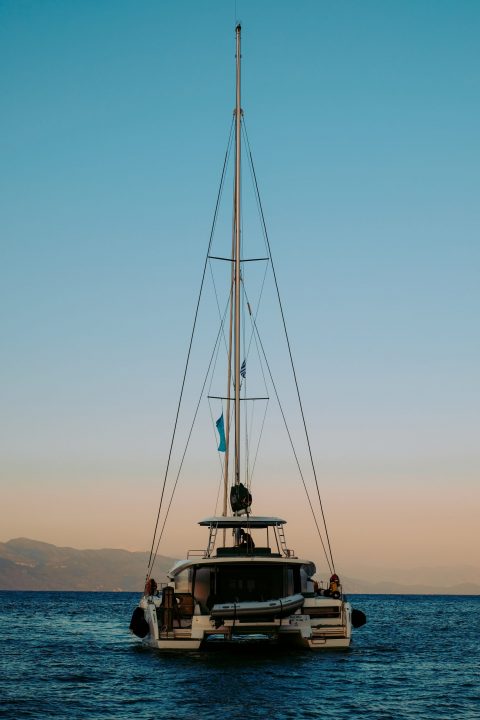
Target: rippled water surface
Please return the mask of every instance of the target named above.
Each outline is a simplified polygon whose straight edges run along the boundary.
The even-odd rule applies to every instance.
[[[130,617],[139,595],[128,593],[0,593],[0,718],[134,719],[192,718],[223,720],[258,718],[346,718],[440,720],[480,720],[480,678],[479,625],[480,597],[380,596],[352,596],[353,605],[367,612],[368,625],[356,631],[350,651],[299,652],[243,649],[230,655],[221,650],[202,653],[164,655],[143,648],[127,631]]]

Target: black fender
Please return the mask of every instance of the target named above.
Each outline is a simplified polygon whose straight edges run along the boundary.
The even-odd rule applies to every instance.
[[[149,626],[145,618],[144,610],[138,606],[134,611],[131,619],[129,628],[131,632],[140,638],[144,638],[149,632]]]
[[[352,609],[351,617],[352,621],[352,625],[354,628],[358,628],[366,624],[367,620],[366,615],[361,611],[357,609]]]

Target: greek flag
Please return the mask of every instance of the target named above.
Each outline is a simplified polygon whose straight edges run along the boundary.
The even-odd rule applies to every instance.
[[[226,452],[226,442],[224,424],[224,418],[223,413],[216,422],[216,426],[219,434],[219,442],[218,451],[222,452]]]
[[[240,374],[245,380],[246,376],[246,359],[244,359],[243,363],[242,363],[240,371]]]

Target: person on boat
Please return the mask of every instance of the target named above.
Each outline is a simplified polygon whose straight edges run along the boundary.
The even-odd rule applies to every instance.
[[[152,596],[156,594],[157,593],[157,589],[158,587],[156,582],[153,578],[149,578],[146,582],[145,586],[144,595],[147,596]]]
[[[330,582],[329,587],[330,592],[333,593],[338,591],[340,582],[339,578],[337,574],[333,574],[330,578]]]
[[[249,551],[255,549],[255,544],[251,535],[242,528],[240,530],[240,547],[245,548]]]
[[[340,589],[340,580],[338,574],[334,574],[330,577],[329,586],[324,592],[324,595],[328,597],[332,597],[336,599],[340,598],[341,594]]]

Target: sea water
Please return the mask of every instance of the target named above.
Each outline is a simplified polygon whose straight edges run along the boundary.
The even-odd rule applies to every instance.
[[[230,654],[221,649],[205,652],[163,654],[144,648],[128,631],[130,616],[140,596],[131,593],[4,592],[0,594],[0,717],[19,720],[23,718],[114,719],[174,719],[227,720],[257,718],[288,719],[320,718],[386,720],[480,720],[480,597],[453,596],[351,596],[352,604],[367,613],[368,624],[355,632],[350,650],[310,652],[244,647]]]

